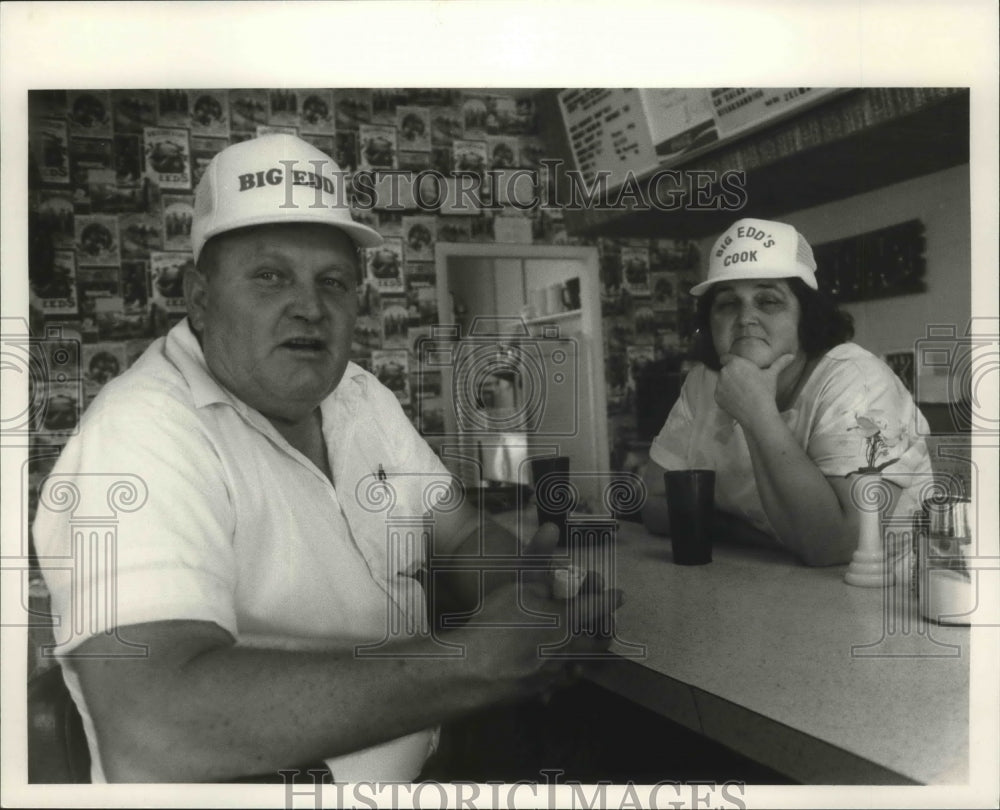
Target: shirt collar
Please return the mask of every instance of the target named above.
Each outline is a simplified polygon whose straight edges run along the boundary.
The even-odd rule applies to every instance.
[[[194,406],[200,408],[217,403],[228,404],[248,418],[259,413],[244,402],[219,383],[208,369],[202,349],[188,319],[184,318],[170,330],[166,337],[165,354],[184,378],[191,392]],[[367,380],[364,370],[350,361],[342,379],[335,390],[321,403],[324,416],[332,415],[332,409],[340,403],[354,409],[367,392]]]

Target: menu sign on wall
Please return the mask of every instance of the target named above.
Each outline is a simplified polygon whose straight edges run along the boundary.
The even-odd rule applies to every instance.
[[[658,163],[652,142],[646,113],[638,90],[609,88],[591,89],[574,88],[559,92],[559,102],[577,168],[588,185],[592,183],[601,169],[610,172],[608,187],[613,188],[623,183],[630,171],[637,176]]]
[[[646,114],[646,118],[659,162],[671,162],[683,156],[719,140],[719,132],[713,112],[710,92],[703,88],[681,89],[672,88],[668,89],[643,89],[639,91]]]
[[[656,169],[674,165],[693,155],[713,148],[730,139],[785,116],[838,91],[834,88],[716,88],[586,89],[574,88],[559,92],[559,102],[577,169],[589,186],[603,170],[608,173],[608,189],[620,186],[630,173],[639,177]]]
[[[730,137],[807,105],[833,92],[832,88],[715,88],[710,91],[712,109],[719,129],[720,137]]]

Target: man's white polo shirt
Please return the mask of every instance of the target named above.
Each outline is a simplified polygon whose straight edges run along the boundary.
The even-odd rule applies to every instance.
[[[200,348],[185,319],[156,343],[125,374],[109,383],[84,414],[79,434],[70,440],[43,489],[33,534],[39,557],[67,559],[67,566],[45,566],[54,614],[63,619],[55,630],[58,655],[65,656],[87,637],[115,626],[126,643],[128,625],[169,619],[212,621],[228,631],[240,645],[291,648],[377,649],[391,633],[426,631],[423,590],[410,574],[420,565],[424,550],[418,534],[394,531],[398,518],[422,515],[450,475],[404,415],[394,395],[370,374],[351,362],[338,388],[320,406],[334,484],[260,415],[221,387],[209,373]],[[430,730],[328,762],[336,781],[413,779],[435,742]],[[91,745],[94,781],[104,781],[92,723],[70,666],[63,667],[67,683],[82,714]],[[92,532],[94,514],[112,515],[112,529]]]

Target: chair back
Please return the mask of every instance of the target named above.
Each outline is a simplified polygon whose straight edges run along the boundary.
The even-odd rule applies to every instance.
[[[90,757],[88,744],[80,715],[63,679],[61,667],[56,665],[30,679],[28,686],[28,784],[90,783]]]

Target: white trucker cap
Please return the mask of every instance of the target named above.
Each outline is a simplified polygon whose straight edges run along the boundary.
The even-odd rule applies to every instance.
[[[717,282],[752,279],[777,279],[795,277],[802,279],[810,288],[817,289],[816,264],[811,247],[803,236],[792,225],[766,220],[746,218],[733,223],[716,241],[709,257],[708,272],[705,280],[691,288],[691,295],[700,296]]]
[[[346,232],[359,247],[372,247],[382,244],[383,239],[375,230],[352,219],[345,187],[346,175],[329,156],[300,138],[287,134],[268,134],[232,145],[214,155],[196,189],[191,237],[195,263],[208,239],[223,232],[254,225],[301,222],[330,225]]]

